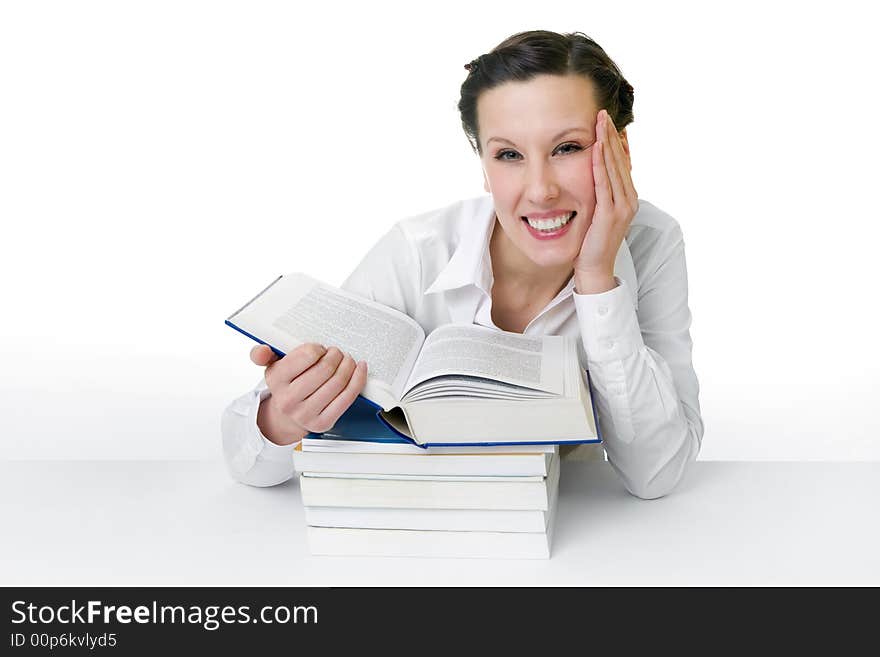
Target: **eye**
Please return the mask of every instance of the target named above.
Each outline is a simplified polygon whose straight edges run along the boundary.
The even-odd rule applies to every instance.
[[[511,161],[511,158],[504,157],[508,154],[519,155],[516,151],[508,150],[502,150],[493,157],[497,160],[505,161]]]
[[[564,149],[568,149],[566,152],[570,153],[575,152],[582,150],[582,148],[579,144],[575,143],[567,143],[559,146],[557,151],[563,151]]]
[[[568,154],[578,152],[585,149],[580,144],[571,142],[560,145],[556,150],[555,153]],[[515,160],[522,156],[514,150],[506,149],[498,152],[494,157],[494,159],[502,161],[517,161]],[[508,155],[514,156],[509,158]]]

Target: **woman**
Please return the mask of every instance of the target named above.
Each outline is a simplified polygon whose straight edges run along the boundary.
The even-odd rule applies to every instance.
[[[657,498],[671,491],[699,451],[703,430],[698,401],[698,383],[692,365],[683,234],[675,220],[637,196],[632,181],[626,126],[632,121],[633,90],[604,51],[585,35],[532,31],[514,35],[469,64],[459,104],[463,128],[482,164],[487,197],[469,199],[398,223],[376,244],[342,287],[406,313],[429,331],[446,322],[467,322],[532,335],[550,334],[580,336],[580,363],[590,371],[604,444],[562,449],[565,458],[602,458],[601,447],[631,493],[642,498]],[[326,431],[351,404],[366,382],[366,366],[335,348],[309,344],[297,348],[278,361],[266,345],[253,348],[251,361],[267,369],[259,386],[227,407],[223,420],[224,449],[232,476],[251,485],[274,485],[293,476],[292,448],[309,431]]]

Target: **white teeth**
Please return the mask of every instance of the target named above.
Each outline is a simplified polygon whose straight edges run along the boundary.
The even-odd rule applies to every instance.
[[[569,222],[575,213],[573,212],[561,215],[552,218],[535,220],[527,217],[526,218],[530,226],[536,230],[549,231],[555,230]]]

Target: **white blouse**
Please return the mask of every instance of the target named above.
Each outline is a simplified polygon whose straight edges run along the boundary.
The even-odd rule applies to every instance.
[[[687,278],[683,237],[678,222],[643,199],[615,261],[616,288],[599,294],[576,294],[573,280],[525,327],[524,335],[578,335],[581,366],[588,368],[603,442],[561,449],[565,458],[601,459],[604,453],[630,493],[642,498],[657,498],[671,492],[699,451],[703,430],[698,398],[699,386],[692,364]],[[492,196],[479,196],[400,221],[379,240],[341,287],[410,315],[428,332],[445,323],[472,323],[497,329],[491,318],[493,276],[488,246],[496,218]],[[259,402],[270,394],[263,379],[253,389],[230,404],[222,415],[222,440],[227,465],[234,479],[254,486],[272,486],[293,477],[293,445],[279,446],[266,439],[255,425]]]

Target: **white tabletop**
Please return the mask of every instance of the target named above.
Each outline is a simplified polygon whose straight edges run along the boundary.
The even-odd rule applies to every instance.
[[[463,585],[880,585],[880,463],[831,463],[697,462],[677,490],[665,498],[645,502],[629,495],[606,463],[563,462],[558,515],[550,560],[518,560],[314,557],[308,553],[297,481],[270,488],[253,488],[232,481],[221,462],[165,461],[0,461],[0,516],[3,538],[0,548],[0,582],[5,586],[70,586],[247,585],[264,586]]]

